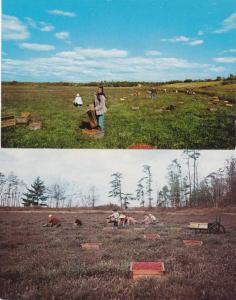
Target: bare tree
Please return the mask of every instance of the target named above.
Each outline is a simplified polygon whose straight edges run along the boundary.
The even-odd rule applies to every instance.
[[[150,209],[152,207],[152,203],[153,199],[152,194],[153,189],[152,188],[152,181],[151,166],[147,165],[143,165],[143,169],[144,177],[141,179],[145,180],[146,186],[146,191],[148,199],[148,205]]]

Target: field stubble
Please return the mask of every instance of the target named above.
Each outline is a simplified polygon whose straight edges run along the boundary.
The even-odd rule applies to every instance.
[[[42,226],[47,217],[47,213],[0,212],[0,226],[1,230],[0,253],[1,258],[0,295],[3,299],[116,299],[201,299],[230,300],[235,299],[236,295],[235,279],[236,263],[235,251],[236,239],[236,226],[235,215],[223,215],[223,222],[227,230],[226,234],[213,235],[201,234],[196,236],[187,230],[186,226],[189,221],[212,221],[215,213],[202,210],[201,214],[187,213],[180,214],[161,212],[157,213],[160,224],[147,228],[143,232],[156,232],[160,234],[160,238],[156,240],[144,240],[142,232],[137,232],[132,229],[128,232],[122,232],[122,228],[116,232],[107,232],[102,230],[105,225],[105,217],[103,213],[80,213],[79,216],[84,225],[79,229],[72,225],[76,213],[57,213],[62,220],[62,226],[58,228],[46,228]],[[152,279],[135,282],[131,279],[129,267],[131,261],[161,261],[165,263],[166,273],[161,280]],[[203,243],[202,247],[184,247],[182,240],[190,238],[202,239]],[[86,242],[97,242],[102,243],[100,249],[95,251],[81,249],[80,244]],[[139,220],[143,215],[133,213]]]

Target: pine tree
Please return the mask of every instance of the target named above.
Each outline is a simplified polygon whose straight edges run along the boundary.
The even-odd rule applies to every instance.
[[[122,180],[122,174],[117,172],[118,173],[114,173],[111,175],[113,178],[114,179],[110,182],[112,190],[110,191],[109,192],[109,197],[111,197],[118,198],[118,199],[120,203],[121,209],[123,206],[123,195],[121,187],[121,182],[122,184],[121,178]]]
[[[23,194],[25,196],[22,198],[24,206],[28,206],[32,205],[36,206],[41,205],[39,206],[44,206],[46,205],[47,197],[45,194],[46,193],[46,189],[43,181],[38,177],[37,177],[31,186],[31,188],[27,188],[27,192]]]
[[[143,207],[145,206],[145,201],[144,194],[145,196],[144,189],[144,185],[142,184],[143,178],[141,178],[138,182],[136,192],[136,197],[139,202],[140,202],[140,206]]]
[[[153,192],[151,185],[152,185],[152,181],[151,166],[147,165],[143,165],[143,171],[145,175],[143,178],[144,180],[145,178],[146,184],[146,191],[148,198],[148,205],[150,209],[152,206],[152,199],[153,201],[152,194],[152,190]]]

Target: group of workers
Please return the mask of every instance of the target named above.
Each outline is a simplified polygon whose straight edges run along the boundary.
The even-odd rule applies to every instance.
[[[119,212],[118,210],[114,209],[112,214],[111,215],[107,217],[107,223],[113,223],[114,228],[115,227],[118,227],[119,225],[123,226],[127,226],[131,225],[140,224],[146,225],[157,224],[158,222],[157,218],[152,214],[151,213],[147,214],[144,215],[144,219],[143,219],[139,221],[132,217],[131,217]]]
[[[107,217],[107,223],[113,223],[114,228],[115,227],[122,226],[127,226],[139,224],[148,225],[159,223],[157,219],[153,214],[149,213],[150,214],[145,214],[143,219],[139,221],[134,218],[135,217],[128,216],[123,213],[121,213],[116,209],[114,209],[111,215]],[[61,225],[61,220],[57,217],[51,214],[48,217],[48,221],[47,223],[42,226],[44,227],[60,227]],[[76,217],[73,224],[76,226],[82,226],[82,221],[77,217]]]
[[[60,227],[61,225],[61,221],[58,217],[54,216],[51,213],[48,217],[48,222],[42,226],[45,227]],[[74,225],[77,226],[81,226],[82,224],[81,220],[77,217],[76,217],[74,221]]]

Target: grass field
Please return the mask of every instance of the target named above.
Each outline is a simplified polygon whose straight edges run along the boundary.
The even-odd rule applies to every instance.
[[[235,112],[235,105],[228,108],[224,102],[226,100],[234,104],[235,100],[235,85],[218,82],[182,84],[167,86],[168,93],[158,92],[158,100],[151,100],[147,94],[147,88],[140,88],[141,96],[132,96],[134,88],[105,88],[108,99],[108,112],[106,116],[106,133],[103,139],[93,139],[83,135],[79,127],[82,120],[86,119],[86,106],[93,102],[93,97],[96,87],[83,87],[35,84],[26,84],[10,85],[2,84],[2,115],[17,114],[28,111],[43,122],[43,130],[32,131],[21,125],[14,127],[2,129],[2,147],[53,148],[116,148],[127,149],[131,144],[142,143],[150,144],[160,149],[179,149],[185,148],[208,149],[231,149],[235,147],[235,132],[234,128]],[[85,104],[82,109],[74,107],[72,102],[77,92],[81,94]],[[158,112],[158,108],[167,107],[175,104],[176,110]],[[214,105],[210,100],[209,96],[217,95],[221,98],[219,103]],[[187,88],[193,88],[197,95],[187,95],[183,91]],[[132,110],[133,105],[140,108],[136,111]],[[122,97],[126,97],[125,101],[120,101]],[[208,111],[212,107],[216,111]],[[173,92],[177,88],[179,93]]]
[[[119,229],[115,232],[108,232],[101,230],[106,226],[105,219],[108,212],[103,211],[90,213],[76,210],[64,212],[58,210],[57,214],[62,220],[62,226],[58,228],[41,227],[47,220],[48,211],[0,211],[0,226],[1,230],[0,249],[0,298],[11,300],[26,299],[32,300],[38,299],[144,299],[181,300],[185,299],[228,300],[236,299],[236,287],[235,283],[236,265],[236,255],[235,251],[236,241],[236,211],[234,207],[230,209],[189,209],[174,211],[155,211],[160,223],[146,228],[144,232],[158,232],[160,236],[159,240],[148,241],[143,238],[143,234],[131,228],[129,233]],[[166,272],[161,280],[147,279],[134,282],[131,277],[129,266],[131,261],[164,261]],[[188,222],[193,221],[211,222],[216,214],[221,214],[227,234],[205,234],[195,235],[186,229]],[[186,248],[181,241],[187,238],[203,240],[203,245],[199,247]],[[102,247],[98,250],[86,250],[79,247],[81,242],[100,242]],[[77,214],[84,224],[81,228],[75,228],[72,223]],[[144,212],[129,212],[138,219],[143,218]]]

